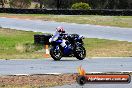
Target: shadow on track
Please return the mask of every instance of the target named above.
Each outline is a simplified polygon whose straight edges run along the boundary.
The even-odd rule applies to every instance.
[[[71,59],[62,59],[58,61],[55,62],[64,62],[69,61],[70,63],[70,61],[74,62],[85,61],[87,60],[83,60]],[[51,60],[54,61],[56,60]]]

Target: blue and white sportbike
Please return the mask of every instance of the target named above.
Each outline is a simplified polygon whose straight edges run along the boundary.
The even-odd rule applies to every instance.
[[[77,35],[79,34],[70,34],[65,38],[66,40],[66,47],[62,47],[60,44],[62,43],[62,40],[63,36],[59,37],[56,41],[51,42],[51,46],[50,53],[51,57],[56,61],[58,61],[63,57],[75,57],[80,60],[83,60],[86,56],[86,51],[83,45],[84,45],[83,41],[81,40],[85,38],[82,36]]]

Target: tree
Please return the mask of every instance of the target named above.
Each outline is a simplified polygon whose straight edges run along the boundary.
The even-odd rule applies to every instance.
[[[44,0],[44,3],[43,3],[46,8],[59,9],[61,5],[62,0]]]
[[[0,4],[2,7],[3,9],[5,7],[4,4],[5,6],[6,0],[0,0]]]
[[[65,9],[69,7],[68,5],[68,3],[69,5],[68,0],[57,0],[56,7],[58,9],[64,9],[65,7]]]
[[[32,1],[37,1],[39,3],[39,7],[40,9],[45,8],[51,6],[52,7],[51,3],[55,3],[53,2],[57,0],[34,0]]]
[[[56,4],[58,10],[60,8],[60,4],[61,0],[57,0],[57,6]]]
[[[27,8],[30,7],[32,0],[10,0],[10,7],[15,8],[19,8],[19,9],[23,8]]]
[[[39,4],[40,7],[38,8],[42,9],[44,4],[44,1],[46,0],[38,0],[38,1],[40,5]]]
[[[45,8],[58,9],[67,9],[71,8],[71,6],[75,3],[80,3],[78,2],[87,3],[91,6],[92,9],[132,9],[132,0],[32,0],[39,3],[40,3],[40,8],[47,7]]]
[[[85,3],[89,3],[89,5],[90,5],[92,9],[132,9],[132,0],[0,0],[0,4],[2,8],[4,8],[6,3],[6,2],[10,1],[10,6],[13,8],[27,8],[31,5],[31,1],[37,2],[40,4],[38,5],[40,9],[44,8],[59,9],[67,9],[71,8],[71,7],[74,3],[78,3],[80,2]]]
[[[128,0],[128,8],[131,9],[132,9],[132,0]]]
[[[81,3],[77,3],[73,4],[71,8],[73,9],[86,10],[90,9],[90,7],[88,3],[84,3],[80,2]]]

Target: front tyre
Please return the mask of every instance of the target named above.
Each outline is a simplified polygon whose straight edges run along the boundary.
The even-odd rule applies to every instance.
[[[55,49],[57,48],[53,47],[50,49],[50,54],[52,58],[56,61],[59,61],[62,57],[62,53],[60,49]]]
[[[78,47],[77,46],[75,53],[75,57],[80,60],[83,60],[86,56],[86,51],[84,47],[82,46]]]

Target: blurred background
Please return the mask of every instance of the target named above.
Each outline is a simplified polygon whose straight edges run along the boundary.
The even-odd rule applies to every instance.
[[[12,8],[27,9],[27,8],[30,9],[132,9],[132,0],[0,0],[0,8]],[[80,5],[81,3],[81,7]]]

